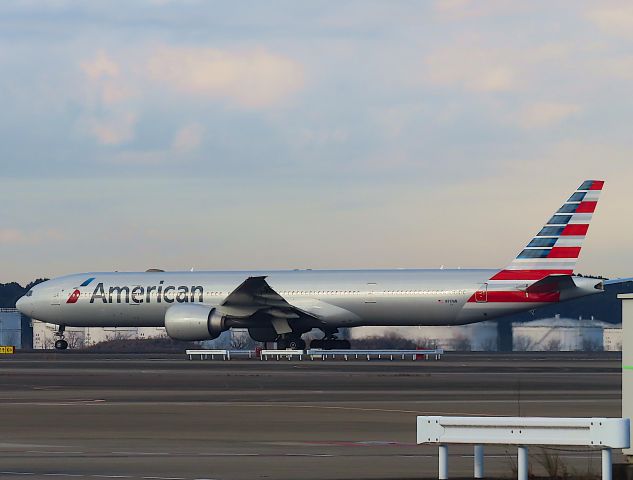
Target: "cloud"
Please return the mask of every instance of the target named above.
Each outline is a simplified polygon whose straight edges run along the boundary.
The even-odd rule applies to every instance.
[[[471,0],[436,0],[433,6],[434,11],[442,17],[447,17],[451,19],[456,19],[506,15],[520,15],[526,10],[532,7],[531,5],[523,4],[516,2],[509,2],[505,0],[488,0],[484,2]]]
[[[518,119],[519,126],[530,129],[537,128],[547,128],[558,124],[581,111],[581,107],[578,104],[550,102],[539,102],[529,105],[519,112]]]
[[[0,229],[0,244],[10,244],[21,243],[24,239],[24,235],[22,231],[15,229],[10,228],[8,229]]]
[[[0,244],[5,245],[34,245],[63,240],[64,236],[62,232],[56,229],[50,229],[27,231],[14,228],[8,228],[4,229],[0,229]]]
[[[304,128],[300,129],[294,133],[293,138],[298,145],[305,147],[321,147],[343,143],[349,140],[349,133],[345,128],[337,127],[339,128],[327,129],[318,129]]]
[[[263,49],[235,52],[199,47],[176,47],[163,45],[159,47],[142,46],[113,54],[104,50],[97,51],[92,57],[79,62],[80,101],[84,111],[79,120],[79,130],[89,135],[102,145],[117,146],[134,140],[142,110],[153,94],[162,97],[193,97],[198,101],[202,99],[220,99],[248,109],[262,109],[280,105],[304,85],[303,69],[299,64],[281,55],[272,53]],[[198,124],[189,124],[177,132],[172,144],[172,152],[184,153],[195,150],[202,141],[203,128]],[[139,163],[153,163],[164,154],[142,153]],[[135,153],[130,156],[135,159],[139,155]]]
[[[609,34],[613,34],[633,38],[633,4],[628,2],[617,5],[605,6],[588,12],[587,17],[596,25],[605,32]]]
[[[112,60],[104,51],[100,51],[94,58],[80,63],[80,68],[87,77],[94,80],[98,80],[104,78],[118,77],[120,72],[119,65]]]
[[[79,121],[81,130],[91,135],[100,143],[104,145],[118,145],[133,139],[135,135],[135,128],[138,121],[139,115],[133,105],[128,101],[136,95],[136,89],[130,77],[122,75],[122,67],[106,51],[98,51],[94,58],[80,62],[79,68],[83,75],[81,82],[83,94],[81,100],[85,111]]]
[[[486,92],[503,92],[517,89],[520,84],[520,76],[517,67],[503,57],[502,52],[495,49],[451,47],[437,50],[426,57],[426,78],[430,83],[441,86],[453,87],[457,86],[468,90]]]
[[[304,84],[303,69],[299,64],[283,56],[260,49],[251,51],[233,52],[211,48],[195,47],[179,47],[163,46],[151,54],[146,66],[146,72],[150,80],[167,86],[188,95],[227,99],[247,108],[264,108],[273,106],[285,101],[290,96],[302,88]]]
[[[525,91],[530,84],[544,81],[543,69],[555,65],[570,54],[572,47],[565,43],[543,43],[524,48],[506,46],[502,47],[476,44],[483,42],[479,39],[462,38],[451,46],[436,49],[425,57],[423,79],[428,83],[442,87],[461,88],[467,91],[491,93]]]
[[[119,113],[112,113],[105,116],[96,116],[87,118],[84,122],[88,132],[90,132],[102,145],[118,145],[131,140],[134,136],[135,129],[138,119],[137,114],[130,112],[123,112]]]
[[[151,165],[165,164],[165,163],[175,159],[187,159],[186,155],[195,152],[200,146],[203,140],[204,128],[201,124],[195,123],[191,123],[183,126],[177,130],[169,148],[140,150],[131,150],[119,152],[113,155],[107,157],[107,161],[118,164]]]
[[[204,129],[202,125],[195,123],[184,126],[178,130],[172,142],[172,149],[177,152],[187,152],[198,149],[202,141]]]

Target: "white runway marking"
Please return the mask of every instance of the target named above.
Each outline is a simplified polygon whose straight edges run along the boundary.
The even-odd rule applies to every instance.
[[[108,475],[96,474],[92,474],[94,475],[90,475],[90,477],[99,478],[134,478],[128,475]]]
[[[152,476],[144,476],[140,478],[142,478],[145,480],[186,480],[185,478],[181,477],[172,477]]]
[[[57,473],[44,473],[41,475],[48,476],[54,476],[73,477],[83,477],[85,476],[81,474],[77,474]]]
[[[145,455],[150,456],[154,455],[155,456],[167,456],[172,455],[171,453],[163,452],[139,452],[119,451],[114,451],[109,453],[116,455],[134,455],[143,456]]]
[[[29,450],[25,452],[27,453],[44,454],[66,455],[79,454],[84,454],[84,452],[78,451],[64,451],[60,450],[56,451],[45,451],[33,450]]]

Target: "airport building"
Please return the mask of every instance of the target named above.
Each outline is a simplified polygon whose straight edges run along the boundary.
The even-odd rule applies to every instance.
[[[13,346],[18,349],[21,348],[32,348],[33,337],[31,323],[30,319],[24,316],[14,308],[0,308],[0,345],[5,346]]]

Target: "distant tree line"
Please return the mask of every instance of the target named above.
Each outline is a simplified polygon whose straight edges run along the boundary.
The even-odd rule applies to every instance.
[[[17,300],[25,294],[28,290],[34,286],[47,280],[46,278],[39,278],[22,287],[19,283],[15,282],[0,284],[0,308],[15,308]]]

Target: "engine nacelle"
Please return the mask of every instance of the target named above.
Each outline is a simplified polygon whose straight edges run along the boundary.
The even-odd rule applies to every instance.
[[[166,331],[169,337],[176,340],[193,341],[211,340],[217,338],[223,331],[227,330],[225,316],[215,307],[197,304],[181,304],[172,306],[166,311],[165,318],[165,325]]]

